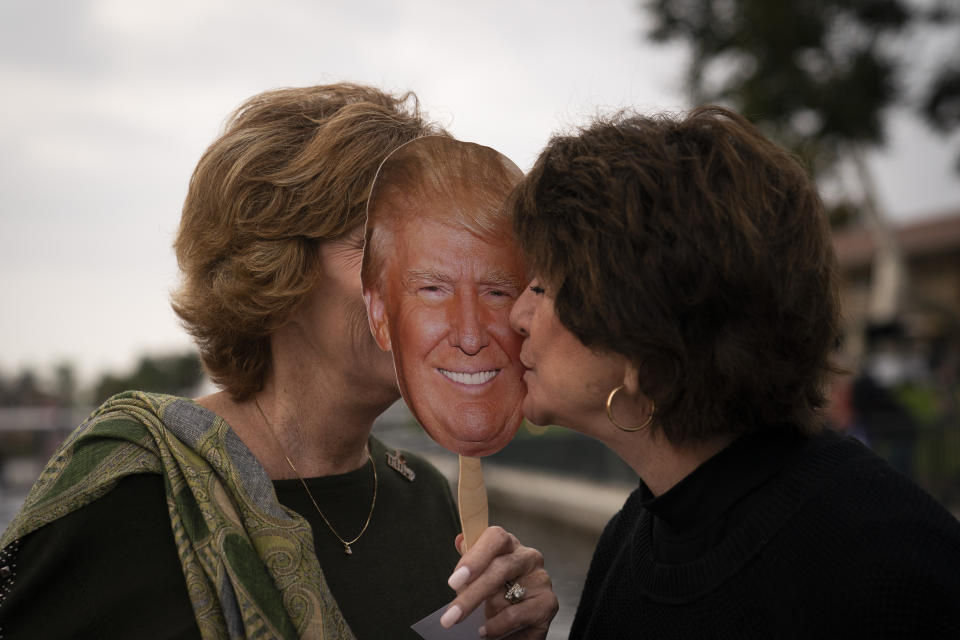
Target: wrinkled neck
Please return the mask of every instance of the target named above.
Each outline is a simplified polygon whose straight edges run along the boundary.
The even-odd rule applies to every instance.
[[[662,433],[647,431],[611,434],[607,443],[638,475],[655,497],[668,491],[694,471],[702,464],[727,447],[734,439],[733,435],[718,436],[708,441],[679,446],[672,444]]]

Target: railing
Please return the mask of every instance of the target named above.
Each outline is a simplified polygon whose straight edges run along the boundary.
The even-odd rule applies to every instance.
[[[567,429],[529,427],[525,425],[507,447],[486,460],[492,465],[541,471],[596,483],[623,486],[636,484],[637,480],[632,470],[610,450],[597,441]],[[939,501],[956,513],[960,512],[960,424],[955,420],[941,420],[936,423],[921,425],[913,432],[876,436],[868,443],[876,452],[912,478]],[[9,407],[0,409],[0,487],[32,483],[37,473],[61,441],[90,414],[89,407]],[[389,433],[390,444],[426,453],[443,454],[442,450],[424,435],[402,403],[398,403],[378,421],[376,433]]]

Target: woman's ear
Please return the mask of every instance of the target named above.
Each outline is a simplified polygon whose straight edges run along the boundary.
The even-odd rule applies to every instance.
[[[385,303],[379,291],[368,289],[363,290],[363,297],[367,311],[368,321],[372,334],[379,347],[384,351],[391,351],[392,347],[387,320],[386,321]]]
[[[653,415],[656,409],[654,401],[641,389],[639,381],[639,372],[637,368],[633,363],[628,361],[625,367],[623,383],[624,390],[635,408],[643,412],[647,417],[647,422],[643,423],[645,427],[653,419]]]
[[[635,365],[628,360],[625,366],[625,370],[623,382],[624,388],[630,396],[633,397],[642,392],[639,385],[639,372]]]

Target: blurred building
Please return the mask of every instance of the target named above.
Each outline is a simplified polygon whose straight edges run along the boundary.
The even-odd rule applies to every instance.
[[[870,229],[853,229],[834,232],[834,243],[843,279],[842,297],[846,336],[839,355],[840,363],[851,371],[852,376],[838,378],[833,385],[829,421],[834,427],[860,438],[902,471],[910,475],[960,515],[960,210],[901,225],[894,230],[904,275],[897,314],[879,319],[870,313],[877,240]]]
[[[907,285],[900,319],[909,335],[915,339],[936,344],[946,341],[955,344],[960,340],[960,207],[955,211],[896,227],[896,234],[907,273]],[[858,357],[863,352],[862,336],[867,325],[873,261],[876,245],[875,235],[868,229],[857,228],[835,232],[834,243],[844,281],[843,298],[844,315],[851,348]]]

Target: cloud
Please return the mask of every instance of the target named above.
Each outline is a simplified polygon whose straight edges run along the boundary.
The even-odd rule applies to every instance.
[[[11,0],[0,5],[0,60],[32,73],[54,73],[59,76],[93,77],[109,69],[111,58],[109,44],[101,38],[102,33],[92,21],[91,0],[48,0],[33,2],[26,0]]]

